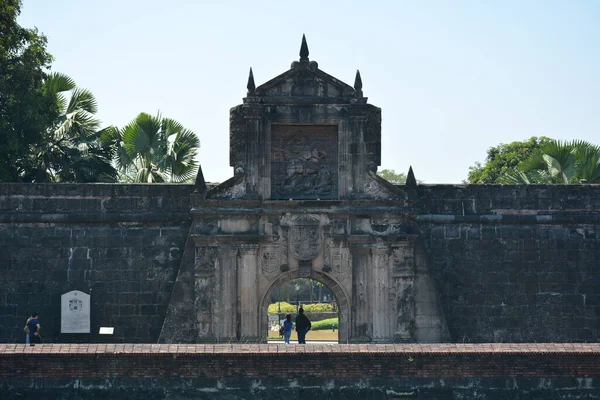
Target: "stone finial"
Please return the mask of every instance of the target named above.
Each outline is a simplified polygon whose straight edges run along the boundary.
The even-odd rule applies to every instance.
[[[300,61],[309,61],[308,55],[309,57],[309,52],[306,40],[305,35],[303,34],[300,52],[299,54],[300,56]]]
[[[199,194],[205,194],[207,190],[206,182],[205,181],[202,170],[201,165],[199,165],[197,175],[195,181],[195,188],[194,192],[198,193]]]
[[[362,81],[361,76],[359,70],[357,70],[354,84],[354,88],[356,93],[356,97],[363,97],[362,86]]]
[[[254,95],[255,93],[256,86],[255,85],[252,68],[250,67],[249,75],[248,79],[247,88],[248,90],[247,95],[250,96]]]
[[[405,184],[408,187],[415,187],[417,186],[417,182],[413,171],[412,166],[410,166]]]

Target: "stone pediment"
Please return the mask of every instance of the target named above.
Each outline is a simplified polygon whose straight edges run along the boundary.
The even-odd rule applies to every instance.
[[[359,102],[364,104],[367,99],[362,97],[361,87],[353,87],[319,69],[317,62],[308,60],[308,48],[304,35],[300,53],[300,60],[293,62],[290,69],[256,88],[251,70],[248,85],[248,97],[244,99],[244,103],[309,103],[313,104],[332,103],[342,104]],[[357,82],[360,82],[360,77],[357,73]]]
[[[355,92],[354,88],[326,73],[318,69],[317,62],[311,62],[307,63],[295,62],[291,69],[256,88],[255,96],[263,98],[263,102],[284,102],[288,100],[297,102],[303,98],[311,102],[332,101],[338,103],[348,103],[355,100]]]

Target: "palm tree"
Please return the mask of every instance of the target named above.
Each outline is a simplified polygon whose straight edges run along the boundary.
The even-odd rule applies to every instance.
[[[146,113],[140,113],[136,118],[118,132],[116,163],[121,175],[121,181],[153,183],[151,182],[167,182],[176,183],[188,181],[194,178],[198,169],[198,164],[196,157],[200,142],[194,132],[185,128],[178,122],[172,119],[162,118],[160,114],[153,116]]]
[[[97,110],[97,103],[92,93],[86,89],[77,88],[73,79],[61,73],[51,73],[44,82],[44,90],[56,97],[58,108],[58,117],[48,129],[41,142],[32,146],[30,150],[30,163],[34,166],[24,179],[39,182],[95,182],[99,181],[112,182],[116,180],[117,170],[110,164],[114,151],[112,144],[115,128],[111,126],[100,130],[100,121],[94,117]]]
[[[552,140],[543,144],[518,165],[514,171],[504,175],[501,183],[532,184],[530,183],[553,184],[590,183],[600,183],[600,147],[585,141],[576,140],[569,142],[564,142]]]

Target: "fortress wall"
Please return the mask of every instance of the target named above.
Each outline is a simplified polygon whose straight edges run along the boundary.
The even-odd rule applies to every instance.
[[[41,312],[45,341],[50,342],[88,341],[157,342],[191,222],[189,215],[192,185],[32,184],[0,184],[0,342],[22,342],[22,327],[27,314],[33,310]],[[452,342],[598,341],[600,334],[600,185],[554,186],[447,185],[423,185],[418,187],[421,213],[416,219],[419,236],[437,286]],[[92,338],[60,335],[60,295],[71,290],[88,292],[92,289]],[[96,335],[100,326],[115,326],[115,335],[109,338]]]
[[[432,185],[418,188],[425,207],[418,219],[420,236],[436,279],[452,342],[571,342],[598,341],[600,337],[600,192],[600,185],[512,186],[490,185],[464,186]]]
[[[48,342],[102,340],[133,342],[155,342],[158,338],[190,225],[190,196],[194,186],[159,184],[146,185],[88,184],[13,184],[1,183],[0,188],[0,327],[0,342],[21,342],[25,339],[22,329],[26,318],[31,311],[40,311],[44,340]],[[60,295],[71,290],[91,291],[92,339],[87,335],[60,335]],[[115,326],[115,334],[109,338],[96,335],[100,326]]]

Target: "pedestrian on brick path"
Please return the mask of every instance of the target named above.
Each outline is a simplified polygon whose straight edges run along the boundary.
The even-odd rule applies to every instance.
[[[32,346],[37,343],[42,343],[40,334],[41,328],[39,320],[39,314],[36,312],[34,312],[28,322],[27,327],[29,331],[29,335],[30,345]]]
[[[283,330],[284,328],[283,335],[285,344],[289,344],[290,342],[290,338],[293,326],[293,323],[291,318],[291,314],[287,314],[283,323]]]
[[[305,338],[307,333],[311,327],[311,323],[309,319],[304,315],[304,311],[302,307],[298,310],[298,315],[295,320],[297,335],[298,333],[298,344],[306,344]]]
[[[27,320],[24,328],[25,336],[25,342],[26,344],[30,344],[29,329],[28,324],[31,320],[34,317],[30,316],[29,316]]]

